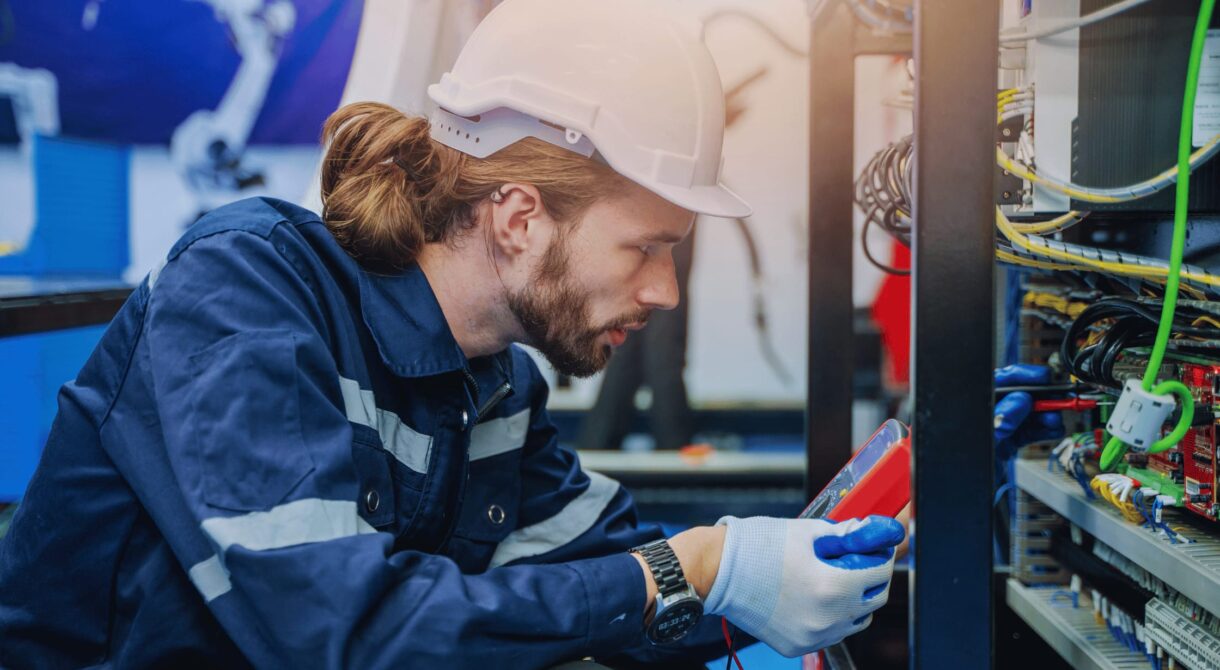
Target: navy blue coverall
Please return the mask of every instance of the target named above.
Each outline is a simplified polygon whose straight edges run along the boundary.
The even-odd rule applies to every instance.
[[[251,198],[216,210],[196,223],[130,297],[75,380],[61,389],[58,413],[37,472],[0,549],[0,666],[8,668],[203,666],[459,668],[540,667],[587,655],[662,660],[668,654],[714,655],[720,619],[709,617],[678,651],[650,648],[641,633],[645,588],[642,570],[626,549],[662,535],[658,528],[638,525],[632,498],[615,481],[582,469],[574,453],[560,448],[545,408],[548,388],[531,357],[515,346],[497,355],[466,360],[447,325],[431,287],[417,266],[392,277],[366,272],[341,249],[315,214],[281,201]]]

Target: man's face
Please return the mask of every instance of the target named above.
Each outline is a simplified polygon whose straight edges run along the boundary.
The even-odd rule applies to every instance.
[[[560,373],[581,378],[590,376],[606,367],[613,348],[623,344],[629,332],[643,327],[653,309],[673,309],[679,298],[671,249],[689,233],[694,215],[633,184],[621,195],[604,199],[589,208],[579,223],[559,223],[550,245],[531,271],[531,281],[508,297],[509,306],[527,334],[527,343],[537,348]]]

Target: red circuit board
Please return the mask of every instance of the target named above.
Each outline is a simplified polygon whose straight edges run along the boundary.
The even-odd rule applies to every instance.
[[[1188,432],[1177,447],[1148,457],[1148,468],[1170,477],[1185,489],[1186,495],[1183,500],[1183,506],[1190,511],[1212,520],[1216,520],[1216,493],[1217,424],[1213,409],[1220,401],[1220,366],[1191,363],[1177,363],[1178,373],[1182,381],[1192,392],[1196,400],[1196,413],[1205,412],[1212,421],[1205,425],[1197,425]],[[1196,424],[1201,419],[1196,415]]]

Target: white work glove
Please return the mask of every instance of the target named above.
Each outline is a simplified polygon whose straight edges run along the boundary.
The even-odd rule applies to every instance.
[[[837,524],[821,520],[723,517],[716,524],[728,526],[717,576],[705,602],[705,612],[724,616],[735,625],[789,658],[827,647],[866,628],[871,622],[871,613],[886,603],[893,571],[894,549],[906,536],[903,525],[888,517],[872,516],[864,520],[855,519]]]

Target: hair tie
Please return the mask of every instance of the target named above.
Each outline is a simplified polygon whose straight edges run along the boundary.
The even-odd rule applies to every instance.
[[[404,160],[399,156],[395,155],[392,159],[393,163],[403,170],[412,181],[418,182],[422,181],[421,176],[412,168],[408,162]]]

